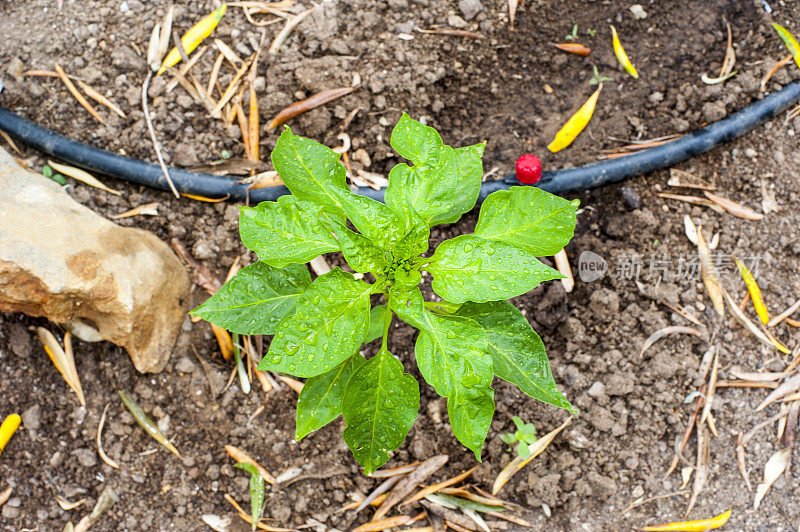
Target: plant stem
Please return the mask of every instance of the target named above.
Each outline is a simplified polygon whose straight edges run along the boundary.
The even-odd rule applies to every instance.
[[[239,337],[238,333],[233,333],[232,338],[233,348],[235,361],[242,391],[246,394],[249,394],[251,388],[246,369],[241,358],[240,354]]]
[[[387,293],[386,298],[386,305],[385,309],[383,330],[382,345],[381,349],[386,351],[387,347],[388,333],[392,318],[392,312],[389,306],[389,297]]]

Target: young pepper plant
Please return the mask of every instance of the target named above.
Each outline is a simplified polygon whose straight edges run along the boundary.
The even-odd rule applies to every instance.
[[[390,352],[386,341],[394,315],[419,330],[415,348],[416,363],[423,378],[446,400],[450,424],[457,439],[474,452],[478,461],[494,411],[492,382],[495,375],[518,386],[528,396],[574,412],[553,381],[544,345],[523,314],[505,299],[527,293],[542,282],[563,277],[536,257],[556,255],[573,236],[578,202],[565,200],[533,187],[515,187],[490,194],[482,206],[475,232],[441,242],[432,254],[428,253],[431,226],[455,222],[477,204],[482,178],[483,143],[455,149],[444,144],[437,132],[404,114],[391,134],[390,145],[412,165],[400,163],[391,170],[384,204],[350,192],[338,154],[323,145],[284,129],[271,156],[274,167],[292,194],[239,211],[241,240],[261,260],[243,269],[193,314],[232,332],[249,335],[273,335],[269,350],[257,367],[308,379],[298,399],[296,435],[297,440],[344,415],[344,440],[368,475],[383,464],[405,439],[416,418],[420,400],[419,383]],[[337,268],[312,280],[304,264],[320,255],[340,251],[349,266],[362,277]],[[432,275],[432,290],[444,301],[424,301],[420,286],[423,270]],[[358,352],[361,344],[382,337],[379,353],[367,360]],[[372,300],[381,295],[386,304],[371,308]]]

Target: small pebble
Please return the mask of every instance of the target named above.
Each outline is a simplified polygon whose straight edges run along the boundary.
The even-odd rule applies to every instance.
[[[647,18],[647,14],[642,5],[638,4],[634,4],[629,8],[632,14],[635,19],[640,20]]]
[[[451,15],[447,17],[447,22],[450,27],[460,29],[466,28],[468,25],[464,19],[457,15]]]
[[[183,357],[179,359],[174,368],[179,372],[184,373],[190,373],[194,371],[195,366],[191,359],[187,357]]]
[[[23,426],[29,430],[34,431],[38,430],[41,425],[41,413],[40,406],[37,404],[30,407],[23,412],[22,415]]]
[[[129,11],[130,9],[129,4],[125,1],[123,1],[120,5],[120,11],[123,13],[125,13]]]
[[[76,457],[81,466],[86,467],[92,467],[96,465],[97,461],[95,455],[93,451],[87,448],[75,449],[71,454]]]
[[[169,432],[170,416],[166,415],[157,420],[157,425],[159,429],[163,433]]]
[[[408,22],[403,22],[395,24],[395,32],[398,33],[408,34],[412,34],[414,30],[415,24],[412,20]]]
[[[258,93],[263,93],[266,89],[266,81],[265,77],[261,76],[259,76],[254,79],[253,86],[254,90]]]
[[[5,519],[12,520],[16,519],[20,517],[21,513],[19,509],[8,505],[4,505],[0,514]]]
[[[483,8],[483,6],[480,0],[460,0],[458,4],[460,10],[464,18],[469,21],[473,19]]]
[[[605,386],[602,382],[596,381],[592,385],[587,392],[590,397],[597,398],[605,395]]]
[[[637,191],[632,187],[627,186],[623,186],[620,190],[623,199],[627,206],[633,210],[638,210],[641,206],[641,201]]]

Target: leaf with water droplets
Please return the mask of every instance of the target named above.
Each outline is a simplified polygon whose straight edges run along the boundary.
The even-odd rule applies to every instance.
[[[355,370],[365,363],[364,357],[357,353],[347,360],[326,373],[307,379],[298,397],[296,421],[296,440],[300,440],[308,434],[321,428],[337,418],[342,413],[342,399],[346,385]]]
[[[481,461],[481,449],[489,430],[495,408],[495,404],[493,399],[494,391],[491,387],[486,386],[472,387],[458,386],[447,401],[447,407],[450,423],[454,434],[461,443],[473,451],[477,460]]]
[[[330,148],[310,139],[294,135],[287,126],[277,141],[271,156],[272,163],[284,183],[291,192],[300,199],[313,201],[326,207],[327,211],[337,215],[342,213],[341,203],[333,192],[337,190],[349,191],[346,181],[346,170],[339,160],[340,156]]]
[[[190,313],[229,331],[246,335],[261,334],[274,334],[278,325],[285,316],[293,311],[298,298],[312,282],[307,268],[303,265],[292,264],[283,269],[274,268],[262,262],[257,262],[241,270],[202,305]]]
[[[435,129],[411,118],[407,113],[403,113],[400,119],[393,129],[390,139],[390,144],[394,150],[402,156],[417,165],[424,165],[433,164],[438,159],[439,151],[443,144],[441,137]]]
[[[493,375],[491,357],[488,352],[486,334],[476,321],[464,317],[433,313],[426,309],[422,294],[418,287],[401,290],[390,290],[389,299],[390,306],[399,318],[420,330],[415,347],[415,353],[419,369],[426,381],[434,387],[439,395],[446,397],[452,395],[456,386],[463,384],[470,386],[490,386]]]
[[[432,287],[435,292],[447,301],[455,303],[496,301],[511,298],[528,292],[544,281],[562,278],[562,274],[540,262],[533,254],[504,242],[487,240],[471,235],[463,235],[442,242],[437,248],[427,269],[434,277]]]
[[[406,220],[384,204],[370,198],[348,192],[337,191],[336,194],[342,205],[346,216],[364,237],[381,249],[389,251],[408,234],[411,228]]]
[[[493,377],[492,360],[488,350],[486,333],[474,320],[458,316],[436,314],[425,309],[421,291],[416,287],[408,290],[391,292],[389,299],[391,307],[401,319],[421,330],[414,349],[418,367],[426,382],[433,386],[438,394],[448,399],[448,411],[454,433],[459,440],[474,452],[479,460],[482,443],[485,438],[493,411],[491,383]]]
[[[330,224],[333,227],[337,237],[343,254],[346,261],[354,271],[362,273],[372,272],[377,273],[383,272],[387,265],[384,251],[363,235],[355,232],[346,227],[346,225],[338,221],[331,220]]]
[[[317,278],[298,299],[294,313],[290,314],[279,324],[268,353],[259,364],[258,369],[278,371],[300,377],[312,377],[327,372],[351,356],[361,344],[369,328],[371,285],[357,279],[351,274],[336,268],[330,272]]]
[[[481,158],[485,147],[485,143],[454,149],[448,146],[441,146],[435,159],[431,158],[428,163],[411,166],[402,163],[395,166],[389,174],[389,185],[386,191],[386,203],[397,212],[404,212],[411,209],[424,219],[428,226],[444,223],[453,223],[474,206],[478,197],[483,174]]]
[[[495,374],[502,379],[517,385],[526,395],[544,402],[576,413],[575,409],[564,397],[555,384],[542,340],[532,328],[523,314],[512,304],[506,301],[484,303],[466,303],[458,311],[458,315],[470,318],[478,322],[486,332]]]
[[[342,412],[347,425],[343,433],[343,437],[354,456],[364,468],[365,474],[370,474],[389,460],[388,452],[396,450],[405,439],[417,416],[420,398],[419,387],[414,377],[403,372],[403,364],[383,348],[379,353],[355,370],[345,389],[342,401]]]
[[[293,196],[281,196],[277,202],[266,201],[253,208],[240,206],[240,234],[243,244],[249,249],[255,252],[264,263],[280,268],[292,263],[305,263],[324,253],[339,251],[339,244],[331,233],[320,221],[323,207],[313,202],[299,200]]]
[[[364,344],[369,343],[383,336],[384,323],[384,319],[386,311],[386,305],[376,305],[370,312],[370,325],[366,336],[363,341]]]
[[[569,201],[535,187],[527,186],[514,186],[507,190],[495,192],[489,195],[481,207],[478,223],[474,235],[486,239],[504,242],[525,250],[539,257],[556,255],[570,240],[575,230],[578,200]]]
[[[413,209],[409,209],[403,213],[405,228],[407,228],[407,233],[393,245],[390,251],[395,261],[396,262],[419,256],[427,251],[429,246],[430,228],[427,224]]]

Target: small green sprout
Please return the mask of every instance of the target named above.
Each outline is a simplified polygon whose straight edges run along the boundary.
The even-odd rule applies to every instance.
[[[251,528],[254,532],[257,528],[262,515],[265,496],[264,483],[263,478],[258,470],[253,464],[240,462],[233,466],[243,470],[250,474],[249,488],[251,500]]]
[[[564,39],[571,40],[576,40],[578,36],[578,26],[579,25],[575,24],[572,29],[572,30],[571,34],[567,35]]]
[[[47,164],[42,167],[42,172],[44,176],[56,182],[62,186],[66,185],[66,180],[64,176],[56,172]]]
[[[593,85],[605,82],[613,81],[613,79],[605,76],[600,76],[597,66],[593,65],[593,76],[590,80],[590,84]]]
[[[515,443],[518,457],[524,460],[530,457],[529,445],[536,441],[536,429],[534,424],[530,423],[525,423],[519,416],[513,416],[512,419],[517,429],[514,433],[501,434],[500,439],[513,448]]]
[[[593,29],[589,29],[591,30],[588,30],[588,34],[593,37],[596,35],[597,30]]]

